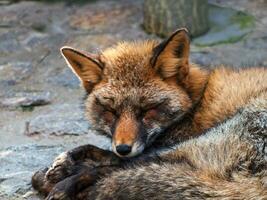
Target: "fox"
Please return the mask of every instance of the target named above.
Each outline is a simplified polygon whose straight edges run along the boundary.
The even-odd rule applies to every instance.
[[[45,195],[47,200],[86,199],[108,200],[113,199],[154,199],[158,200],[171,199],[267,199],[267,70],[263,67],[254,67],[238,69],[226,66],[218,66],[211,70],[190,62],[190,39],[188,31],[183,28],[175,31],[166,39],[160,42],[152,40],[144,41],[122,42],[97,54],[93,54],[69,47],[62,47],[61,52],[67,64],[78,77],[86,92],[85,104],[85,114],[89,122],[99,134],[103,134],[111,139],[112,151],[101,149],[92,145],[84,145],[63,153],[56,157],[51,166],[38,170],[32,177],[32,184],[33,188]]]

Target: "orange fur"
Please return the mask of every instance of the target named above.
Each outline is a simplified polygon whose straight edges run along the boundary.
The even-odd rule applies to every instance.
[[[121,117],[120,120],[117,125],[116,129],[114,133],[113,138],[116,142],[116,145],[125,144],[132,146],[138,135],[138,128],[136,123],[134,119],[133,120],[131,116],[126,116],[128,115]]]
[[[199,108],[197,112],[194,117],[194,127],[197,132],[201,132],[209,128],[231,116],[239,109],[250,103],[250,101],[254,99],[263,92],[267,90],[267,73],[266,69],[262,68],[253,68],[241,70],[236,71],[225,67],[221,67],[216,69],[209,75],[207,87],[204,93],[203,99]]]

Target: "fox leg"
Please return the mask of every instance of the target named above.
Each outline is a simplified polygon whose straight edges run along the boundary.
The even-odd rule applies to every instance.
[[[70,175],[75,168],[76,165],[85,165],[89,167],[95,167],[101,165],[110,165],[119,164],[120,160],[115,154],[110,151],[104,150],[92,145],[83,145],[64,153],[60,154],[55,160],[52,165],[48,170],[46,173],[46,177],[52,182],[57,182]]]
[[[112,166],[108,165],[110,166],[102,166],[96,167],[92,169],[87,167],[85,167],[79,171],[79,173],[70,176],[57,183],[50,192],[46,199],[47,200],[70,200],[85,199],[85,194],[87,194],[87,192],[85,193],[82,191],[89,188],[92,189],[97,179],[101,178],[100,177],[110,173],[115,169],[117,169],[117,166]],[[91,191],[91,197],[95,191]]]
[[[92,169],[100,165],[119,165],[120,159],[116,155],[109,151],[101,149],[97,147],[90,145],[84,145],[63,153],[58,156],[54,161],[50,168],[43,169],[38,171],[33,175],[32,180],[32,184],[35,189],[42,193],[47,194],[49,193],[55,184],[61,181],[67,177],[72,175],[77,174],[85,167]]]
[[[131,200],[152,199],[158,200],[169,199],[228,199],[267,199],[267,186],[263,184],[262,177],[248,175],[245,173],[237,171],[233,172],[230,177],[224,177],[209,174],[206,174],[206,170],[198,170],[184,164],[172,164],[168,163],[163,165],[156,164],[152,164],[131,169],[115,172],[110,176],[99,181],[96,186],[97,193],[96,197],[88,195],[87,199],[107,200],[112,199],[127,199]]]

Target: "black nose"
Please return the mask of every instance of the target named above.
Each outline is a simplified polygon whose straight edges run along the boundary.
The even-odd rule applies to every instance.
[[[119,152],[119,154],[124,156],[130,153],[131,151],[131,146],[124,144],[116,146],[116,150],[118,154]]]

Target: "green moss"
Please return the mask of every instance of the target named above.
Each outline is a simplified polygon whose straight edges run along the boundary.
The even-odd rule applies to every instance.
[[[212,6],[210,8],[210,14],[209,18],[211,21],[211,28],[207,35],[202,36],[193,40],[194,44],[200,47],[214,46],[215,45],[224,44],[235,43],[243,39],[248,34],[253,31],[255,24],[256,19],[252,16],[244,12],[233,10],[235,9]]]
[[[233,36],[226,39],[227,40],[223,40],[216,42],[207,44],[203,44],[195,43],[196,46],[201,47],[215,46],[216,45],[225,44],[234,43],[239,41],[243,39],[247,34],[243,34],[245,35],[235,36]]]
[[[234,24],[235,23],[239,24],[241,29],[243,29],[247,28],[252,27],[255,25],[255,21],[254,17],[243,12],[240,11],[238,12],[233,16],[232,16],[231,20]]]

